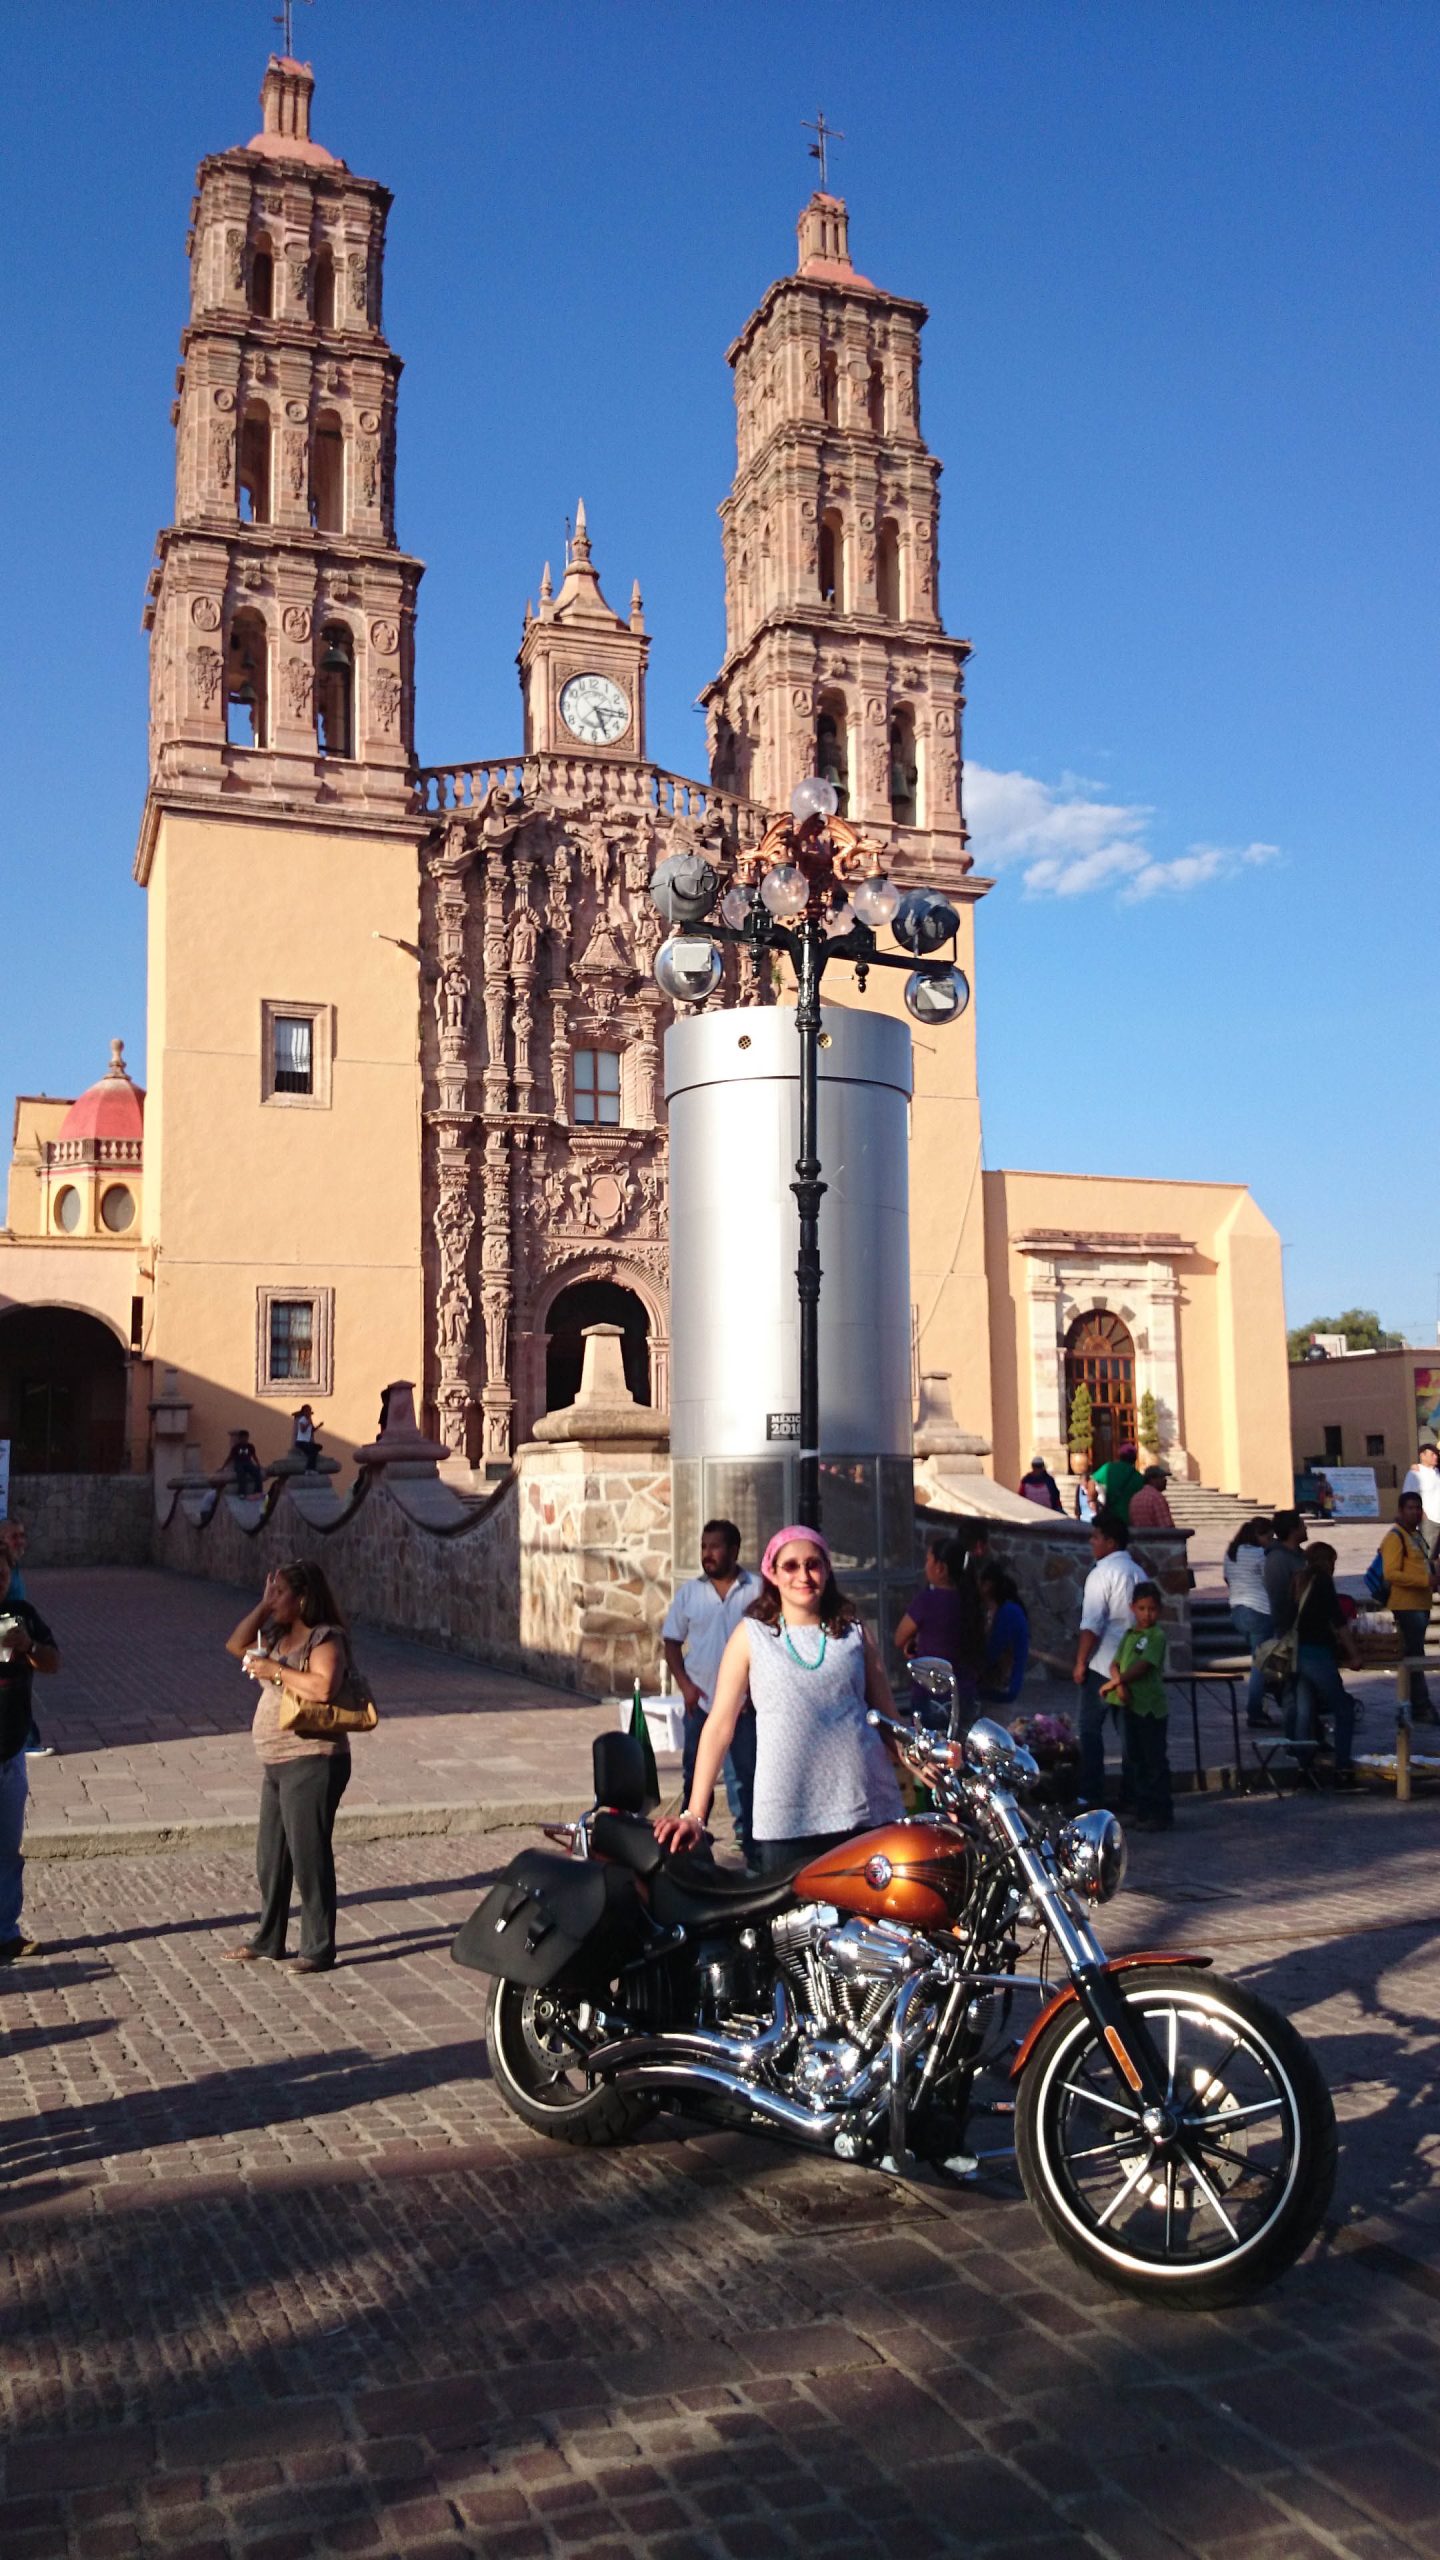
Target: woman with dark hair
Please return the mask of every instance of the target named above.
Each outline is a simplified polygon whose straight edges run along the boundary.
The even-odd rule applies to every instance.
[[[1334,1718],[1333,1742],[1336,1779],[1344,1783],[1353,1783],[1352,1748],[1355,1704],[1340,1675],[1340,1659],[1354,1665],[1355,1649],[1334,1583],[1336,1549],[1326,1542],[1312,1542],[1298,1583],[1295,1625],[1297,1645],[1293,1732],[1296,1739],[1319,1741],[1323,1735],[1322,1716],[1329,1712]],[[1292,1715],[1287,1708],[1286,1729],[1292,1731]]]
[[[336,1883],[332,1843],[336,1813],[352,1770],[348,1735],[325,1738],[301,1736],[281,1724],[282,1693],[322,1703],[334,1698],[349,1669],[349,1645],[336,1602],[320,1567],[302,1560],[269,1574],[260,1603],[239,1622],[226,1644],[261,1688],[251,1732],[263,1771],[257,1846],[257,1872],[262,1909],[254,1937],[227,1953],[232,1962],[284,1961],[292,1889],[298,1885],[301,1907],[301,1947],[293,1969],[306,1975],[327,1971],[335,1964]]]
[[[923,1586],[913,1595],[893,1634],[896,1651],[907,1658],[930,1656],[947,1661],[955,1675],[962,1717],[968,1722],[975,1710],[978,1679],[984,1652],[984,1621],[975,1572],[970,1565],[970,1546],[964,1536],[934,1535],[927,1540]]]
[[[893,1716],[894,1702],[875,1643],[835,1581],[829,1546],[817,1531],[793,1524],[772,1536],[761,1563],[762,1593],[728,1640],[698,1747],[689,1803],[682,1815],[657,1819],[656,1836],[676,1851],[691,1850],[703,1839],[714,1788],[747,1693],[756,1712],[756,1761],[753,1814],[754,1847],[763,1874],[786,1873],[855,1833],[901,1816],[901,1799],[888,1752],[866,1718],[869,1707]]]
[[[1019,1697],[1026,1675],[1030,1645],[1029,1618],[1013,1578],[998,1562],[982,1564],[976,1577],[985,1621],[985,1649],[979,1696],[984,1704],[1011,1705]]]
[[[1261,1645],[1269,1641],[1275,1631],[1264,1568],[1266,1554],[1274,1539],[1274,1523],[1264,1516],[1245,1519],[1224,1553],[1223,1573],[1232,1621],[1247,1643],[1252,1657],[1246,1701],[1247,1724],[1254,1729],[1270,1722],[1266,1707],[1264,1669],[1257,1659]]]

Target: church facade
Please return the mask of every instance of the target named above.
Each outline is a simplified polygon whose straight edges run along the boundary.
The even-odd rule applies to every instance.
[[[659,1059],[669,1011],[651,972],[661,929],[646,884],[663,855],[694,845],[730,869],[807,771],[822,771],[900,881],[943,888],[962,916],[958,961],[975,985],[976,877],[962,820],[962,685],[969,644],[946,633],[939,610],[939,469],[920,428],[920,304],[881,290],[852,265],[844,203],[823,191],[801,213],[796,269],[773,284],[729,351],[737,414],[737,475],[721,510],[727,650],[706,691],[709,777],[670,775],[646,758],[647,628],[638,584],[620,611],[604,595],[585,512],[520,631],[521,740],[507,752],[421,768],[415,754],[415,632],[422,568],[396,538],[398,359],[384,334],[384,245],[390,198],[311,137],[309,67],[281,58],[266,70],[261,132],[201,164],[189,238],[190,300],[175,409],[176,503],[150,578],[150,780],[135,866],[149,913],[148,1088],[128,1112],[133,1222],[117,1234],[103,1223],[104,1187],[65,1182],[64,1106],[21,1101],[0,1267],[0,1436],[10,1424],[18,1466],[84,1462],[80,1421],[38,1446],[46,1351],[15,1348],[22,1316],[62,1308],[109,1332],[125,1373],[123,1463],[144,1464],[145,1409],[156,1364],[175,1368],[208,1466],[242,1425],[272,1458],[305,1400],[336,1456],[371,1439],[381,1384],[414,1378],[456,1475],[482,1484],[577,1386],[583,1326],[618,1321],[631,1391],[663,1409],[668,1395],[667,1152]],[[916,1035],[911,1174],[915,1379],[947,1377],[956,1423],[989,1445],[1002,1482],[1039,1450],[1062,1465],[1076,1385],[1093,1389],[1097,1461],[1153,1400],[1163,1452],[1179,1474],[1278,1501],[1288,1479],[1286,1375],[1278,1241],[1244,1188],[983,1171],[974,1010],[940,1039]],[[724,1001],[783,1003],[786,990],[731,951]],[[899,992],[878,972],[862,1001],[899,1008]],[[98,1086],[70,1110],[99,1127]],[[826,1000],[862,999],[834,968]]]

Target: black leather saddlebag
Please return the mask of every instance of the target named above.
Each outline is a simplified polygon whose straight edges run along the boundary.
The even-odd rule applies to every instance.
[[[454,1962],[530,1987],[549,1987],[562,1976],[601,1985],[638,1952],[646,1930],[634,1874],[614,1865],[573,1859],[540,1850],[522,1851],[461,1928],[451,1947]]]

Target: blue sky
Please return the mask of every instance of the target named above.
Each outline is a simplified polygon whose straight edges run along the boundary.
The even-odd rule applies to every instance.
[[[1422,1028],[1434,938],[1437,625],[1435,130],[1440,10],[1411,0],[963,0],[940,6],[717,0],[301,0],[296,48],[316,64],[318,137],[394,190],[386,323],[401,354],[400,535],[422,557],[419,743],[425,760],[509,749],[521,736],[513,658],[523,607],[581,489],[611,600],[639,576],[653,633],[650,752],[683,771],[704,761],[696,694],[721,656],[720,500],[734,464],[727,343],[792,251],[816,103],[848,137],[834,161],[863,271],[928,303],[922,425],[942,459],[942,610],[974,643],[966,741],[977,852],[1001,883],[982,910],[977,993],[989,1163],[1248,1180],[1284,1238],[1292,1321],[1359,1301],[1428,1340],[1438,1312],[1440,1244],[1423,1169],[1435,1090]],[[11,968],[0,1042],[0,1090],[73,1091],[101,1069],[112,1031],[143,1058],[143,899],[129,875],[144,782],[145,658],[138,617],[154,531],[171,513],[169,400],[185,295],[184,230],[197,158],[248,138],[272,23],[265,0],[74,0],[42,17],[11,8],[0,31],[11,175],[4,841]]]

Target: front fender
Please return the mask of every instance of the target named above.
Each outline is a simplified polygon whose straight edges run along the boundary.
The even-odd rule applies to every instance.
[[[1187,1966],[1200,1969],[1210,1966],[1214,1960],[1209,1954],[1190,1951],[1142,1951],[1109,1959],[1102,1970],[1111,1975],[1144,1966]],[[1016,2055],[1010,2074],[1012,2080],[1020,2077],[1043,2030],[1064,2006],[1077,2000],[1078,1995],[1074,1984],[1068,1984],[1041,2009],[1024,2038]]]

